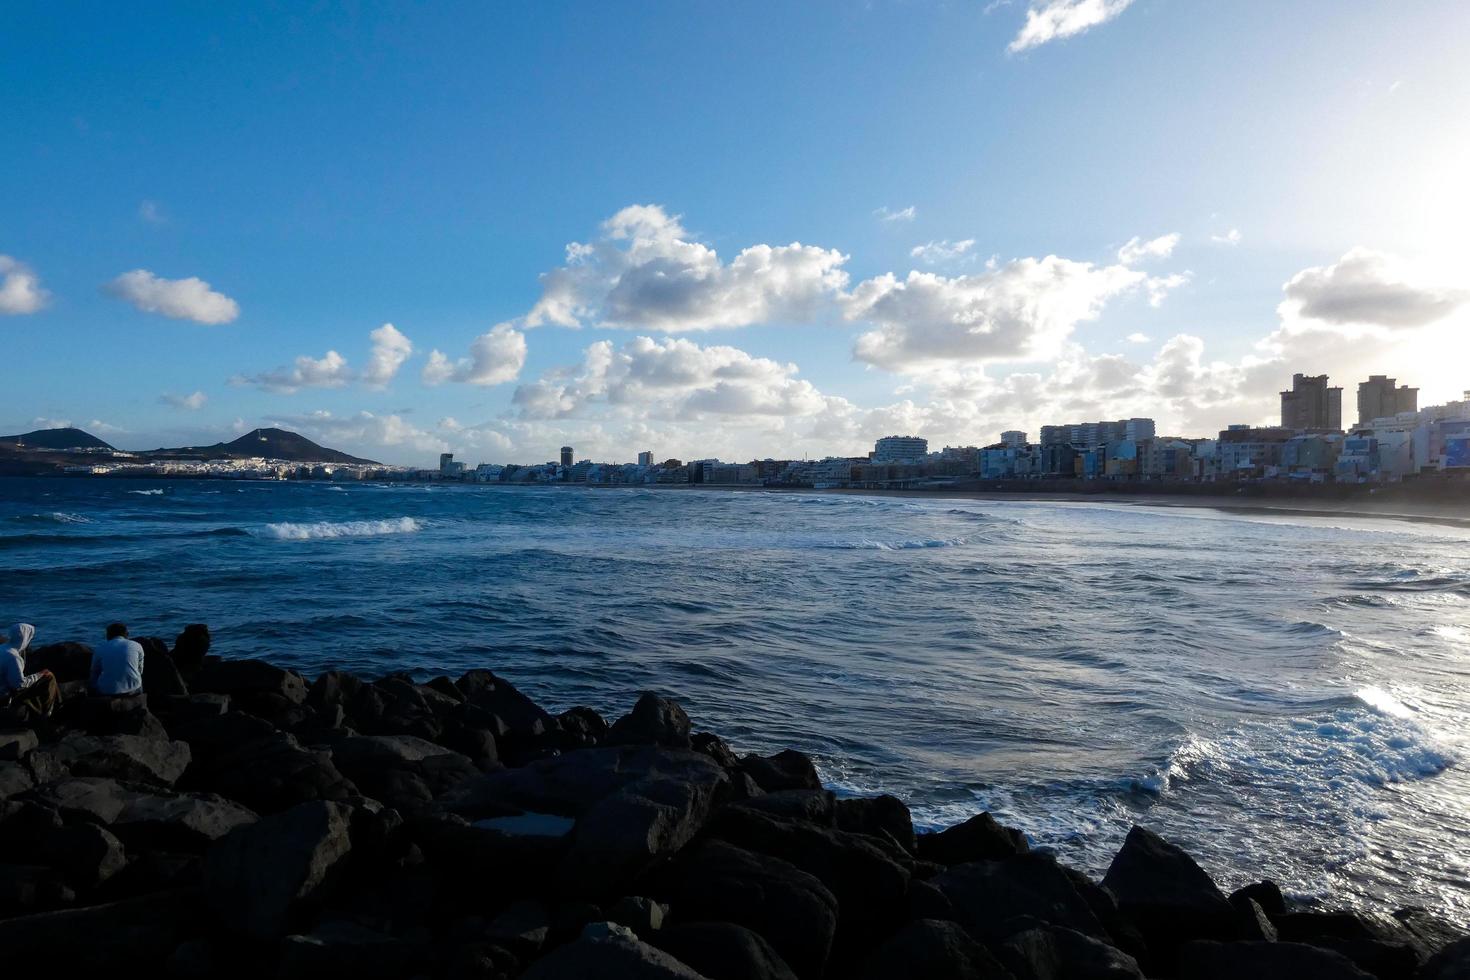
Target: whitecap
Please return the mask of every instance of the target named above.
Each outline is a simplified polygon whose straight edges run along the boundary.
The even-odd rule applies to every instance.
[[[151,489],[138,489],[126,491],[127,493],[141,495],[161,495],[165,492],[160,488],[155,488]]]
[[[423,525],[412,517],[402,517],[396,519],[330,522],[296,523],[288,522],[268,524],[259,532],[261,536],[277,540],[291,540],[295,541],[363,537],[397,534],[414,533],[422,529]]]

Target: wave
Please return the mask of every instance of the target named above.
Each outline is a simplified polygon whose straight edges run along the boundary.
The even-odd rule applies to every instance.
[[[9,519],[14,522],[28,524],[91,524],[92,520],[80,514],[56,511],[26,515],[19,515]]]
[[[160,488],[155,488],[151,489],[138,489],[126,491],[127,493],[141,495],[162,495],[165,491]]]
[[[259,533],[262,537],[278,540],[316,540],[414,533],[422,529],[423,525],[412,517],[402,517],[396,519],[300,523],[287,522],[267,524]]]
[[[943,548],[963,546],[969,542],[968,538],[958,537],[945,539],[915,539],[895,541],[883,541],[868,539],[850,542],[833,542],[816,545],[819,550],[869,550],[886,551]]]

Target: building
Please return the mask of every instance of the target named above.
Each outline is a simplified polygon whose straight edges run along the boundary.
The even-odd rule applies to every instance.
[[[653,453],[650,451],[641,451],[637,457],[638,466],[649,467],[653,466]]]
[[[561,466],[570,468],[573,464],[573,447],[569,446],[563,446],[560,450],[560,462]]]
[[[1131,418],[1133,419],[1042,426],[1040,439],[1043,446],[1068,444],[1080,451],[1098,448],[1114,442],[1135,441],[1154,438],[1156,433],[1155,420],[1148,418]]]
[[[1281,392],[1281,427],[1294,430],[1341,430],[1341,387],[1328,387],[1328,375],[1308,376],[1298,373],[1293,375],[1293,386],[1291,390]]]
[[[1291,430],[1278,427],[1254,427],[1247,425],[1233,425],[1220,433],[1216,446],[1218,476],[1227,479],[1273,477],[1282,465],[1285,444],[1296,434]]]
[[[466,468],[466,464],[462,462],[456,462],[452,453],[442,453],[440,457],[439,472],[442,477],[458,479],[464,475]]]
[[[1358,426],[1367,426],[1376,419],[1392,417],[1401,413],[1417,411],[1418,389],[1406,386],[1398,386],[1396,379],[1380,375],[1372,375],[1368,380],[1358,385]]]
[[[1027,445],[1027,435],[1024,431],[1016,430],[1008,430],[1001,433],[1001,444],[1008,448],[1021,447]]]
[[[882,437],[876,441],[875,448],[871,458],[874,463],[896,463],[922,460],[928,454],[928,444],[926,439],[914,436],[895,436]]]

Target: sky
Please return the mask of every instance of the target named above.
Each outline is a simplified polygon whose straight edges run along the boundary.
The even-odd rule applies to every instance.
[[[125,449],[209,443],[275,424],[339,449],[393,463],[426,464],[447,450],[470,462],[545,462],[570,443],[581,460],[803,458],[863,453],[883,434],[922,434],[932,445],[989,445],[1007,428],[1151,415],[1164,435],[1209,436],[1229,423],[1272,423],[1293,373],[1331,374],[1351,420],[1357,383],[1375,372],[1421,388],[1421,405],[1460,398],[1470,380],[1470,5],[1454,0],[875,0],[477,3],[137,4],[9,1],[0,10],[0,327],[8,370],[0,432],[74,423]]]

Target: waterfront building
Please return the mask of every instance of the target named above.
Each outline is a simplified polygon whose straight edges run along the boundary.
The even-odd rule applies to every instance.
[[[1341,430],[1341,387],[1329,386],[1327,375],[1309,376],[1298,373],[1293,375],[1292,390],[1280,392],[1281,404],[1281,427],[1294,430]]]
[[[1220,433],[1216,446],[1218,476],[1228,479],[1259,478],[1275,475],[1281,466],[1284,444],[1296,434],[1288,429],[1277,427],[1255,427],[1247,425],[1233,425]]]
[[[1358,389],[1358,426],[1366,426],[1376,419],[1396,416],[1401,413],[1417,411],[1418,389],[1407,386],[1398,386],[1396,379],[1380,375],[1371,375],[1368,380],[1360,383]]]
[[[653,465],[653,455],[651,451],[643,451],[638,453],[637,460],[637,465],[645,467],[649,467]]]
[[[442,478],[455,479],[461,478],[465,474],[466,466],[465,462],[455,462],[453,453],[441,453],[439,464],[439,473]]]
[[[571,467],[573,464],[573,447],[569,446],[563,446],[560,450],[560,465],[564,467]]]
[[[1038,476],[1046,477],[1073,478],[1077,472],[1077,452],[1069,443],[1054,443],[1038,447],[1036,455],[1036,471]]]
[[[1027,445],[1027,435],[1024,431],[1016,430],[1008,430],[1001,433],[1001,444],[1008,447],[1019,447]]]
[[[928,444],[926,439],[915,436],[899,436],[895,435],[881,438],[876,441],[875,448],[871,458],[873,463],[897,463],[921,461],[928,453]]]
[[[1135,441],[1156,437],[1156,427],[1152,418],[1132,418],[1123,420],[1048,425],[1041,428],[1040,442],[1042,446],[1068,444],[1081,451],[1105,446],[1110,443],[1128,440]]]
[[[1342,447],[1342,440],[1340,436],[1318,433],[1301,433],[1287,440],[1282,447],[1281,466],[1288,476],[1294,479],[1321,482],[1335,473],[1338,457]]]

